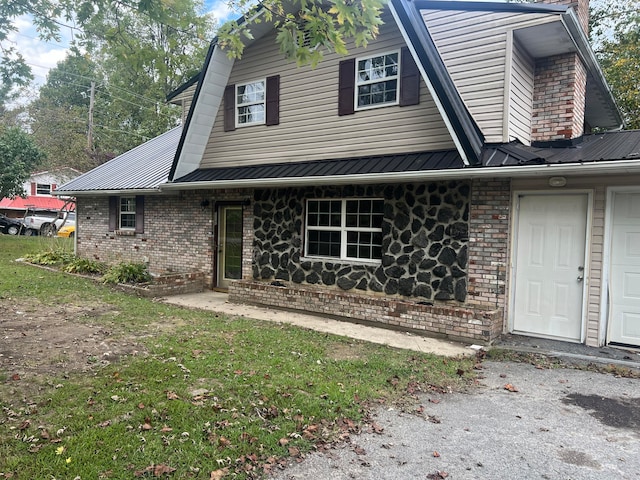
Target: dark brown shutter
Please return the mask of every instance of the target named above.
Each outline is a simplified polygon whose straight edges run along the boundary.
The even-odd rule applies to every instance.
[[[420,85],[421,75],[411,53],[407,47],[403,47],[401,51],[401,63],[400,67],[401,71],[400,88],[400,94],[399,105],[404,106],[415,105],[419,104],[420,96]]]
[[[108,226],[109,231],[115,231],[117,227],[118,211],[118,197],[114,196],[110,196],[109,199],[109,228]]]
[[[266,82],[266,126],[279,125],[279,105],[280,83],[280,75],[267,77]]]
[[[135,196],[135,207],[136,211],[135,224],[135,233],[144,233],[144,196]]]
[[[338,113],[340,116],[345,115],[354,114],[355,110],[354,106],[355,96],[355,59],[349,59],[340,62],[339,67],[339,88]]]
[[[36,183],[32,182],[31,183],[30,185],[31,195],[36,195]]]
[[[235,85],[228,85],[224,91],[224,131],[233,131],[236,129],[235,106]]]
[[[56,190],[57,186],[57,184],[52,184],[51,186],[51,190],[52,192]]]

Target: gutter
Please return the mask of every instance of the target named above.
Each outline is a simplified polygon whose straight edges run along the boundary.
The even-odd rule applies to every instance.
[[[401,172],[331,176],[293,177],[207,181],[176,183],[168,183],[160,186],[161,191],[237,188],[279,187],[288,186],[323,185],[332,185],[396,183],[410,183],[420,181],[446,179],[511,178],[538,176],[617,174],[633,174],[640,173],[640,159],[624,160],[604,164],[599,162],[588,163],[552,164],[525,166],[480,167],[476,168],[472,167],[448,170]]]

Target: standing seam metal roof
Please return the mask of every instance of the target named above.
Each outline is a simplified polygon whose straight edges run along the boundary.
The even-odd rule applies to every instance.
[[[56,191],[58,193],[109,190],[157,189],[161,184],[166,182],[175,155],[182,130],[181,125],[167,132],[154,138],[76,178],[59,187]]]
[[[366,174],[381,174],[395,172],[439,170],[464,168],[464,163],[457,151],[439,151],[405,154],[360,157],[344,159],[323,160],[295,163],[286,163],[219,168],[198,169],[173,182],[175,183],[205,182],[210,181],[279,178],[304,178]]]

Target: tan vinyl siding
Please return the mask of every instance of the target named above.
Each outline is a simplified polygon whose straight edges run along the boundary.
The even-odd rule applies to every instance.
[[[182,110],[181,116],[183,125],[184,124],[190,107],[193,101],[193,97],[198,84],[196,82],[195,84],[186,89],[171,100],[170,103],[175,104],[181,106]]]
[[[275,34],[269,35],[247,49],[241,60],[236,60],[228,84],[236,84],[262,79],[272,75],[280,75],[280,125],[267,127],[262,125],[242,127],[230,132],[223,132],[224,108],[220,108],[201,164],[202,168],[258,164],[269,162],[292,162],[384,154],[453,149],[454,145],[444,123],[425,85],[421,85],[420,105],[403,107],[391,106],[358,111],[352,115],[338,116],[338,65],[342,59],[398,50],[405,44],[393,20],[388,18],[377,40],[370,43],[367,50],[350,45],[348,58],[329,53],[316,68],[300,67],[283,59],[275,42]]]
[[[514,42],[510,98],[509,103],[510,107],[509,114],[509,140],[517,139],[526,144],[530,144],[533,107],[534,62],[524,51],[518,42]]]
[[[505,106],[509,102],[505,97],[505,77],[507,61],[508,35],[511,30],[549,21],[552,16],[540,14],[496,13],[453,11],[423,10],[423,17],[438,49],[464,102],[483,133],[487,142],[503,142],[505,135]]]

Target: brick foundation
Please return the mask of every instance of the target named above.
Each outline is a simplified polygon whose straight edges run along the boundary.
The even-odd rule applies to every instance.
[[[204,272],[191,272],[193,273],[174,274],[158,276],[154,276],[152,282],[147,285],[134,286],[132,285],[118,285],[126,291],[132,291],[141,296],[146,297],[157,297],[202,292],[205,287],[205,276]]]
[[[270,283],[244,280],[231,283],[229,289],[229,301],[237,303],[251,304],[316,313],[403,330],[449,338],[469,342],[492,343],[502,332],[502,309],[497,309],[464,307],[444,304],[440,305],[428,305],[395,297],[375,296],[324,289],[320,290],[311,286],[277,286]]]

